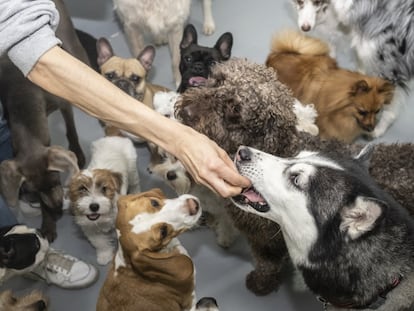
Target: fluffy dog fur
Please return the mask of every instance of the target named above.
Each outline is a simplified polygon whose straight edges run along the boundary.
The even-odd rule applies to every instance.
[[[0,293],[0,310],[5,311],[46,311],[48,308],[48,298],[44,296],[40,291],[34,291],[26,295],[19,297],[15,296],[10,290],[6,290]]]
[[[152,35],[156,45],[168,43],[172,61],[172,72],[177,87],[180,84],[181,78],[178,67],[179,67],[180,55],[179,46],[183,33],[184,26],[188,19],[190,12],[191,0],[178,0],[174,1],[164,0],[113,0],[116,12],[123,24],[132,55],[137,55],[144,47],[144,38],[146,34]],[[206,35],[211,35],[215,29],[215,25],[212,13],[212,0],[203,0],[204,23],[203,30]]]
[[[356,72],[339,68],[335,60],[329,56],[329,48],[323,41],[307,36],[295,31],[285,31],[275,35],[272,41],[271,51],[266,60],[266,65],[276,70],[280,81],[291,88],[294,96],[304,103],[313,103],[319,115],[316,120],[320,134],[324,138],[335,138],[350,143],[362,135],[370,135],[376,126],[377,116],[392,100],[394,90],[394,86],[386,80],[361,74]]]
[[[397,117],[402,105],[406,103],[408,90],[412,90],[412,80],[414,73],[414,55],[413,51],[414,31],[411,26],[414,20],[414,15],[412,11],[412,3],[403,0],[393,1],[381,0],[377,1],[365,0],[359,1],[349,0],[345,1],[339,0],[332,0],[330,4],[336,15],[338,21],[350,29],[351,46],[355,49],[359,63],[360,70],[367,74],[387,79],[396,85],[396,94],[392,102],[382,114],[380,120],[373,133],[375,137],[382,135]]]
[[[232,156],[240,145],[248,145],[272,154],[284,157],[293,156],[303,149],[309,147],[315,150],[341,150],[345,155],[362,147],[358,145],[347,145],[336,140],[324,140],[317,136],[313,136],[308,133],[298,131],[297,126],[298,120],[293,110],[294,100],[290,91],[279,81],[273,69],[241,59],[231,59],[225,63],[216,65],[206,87],[190,89],[183,93],[177,107],[176,115],[181,121],[213,139]],[[255,261],[255,268],[246,278],[246,286],[255,293],[260,295],[267,294],[276,289],[281,281],[280,270],[288,257],[283,239],[277,226],[270,222],[255,215],[249,215],[232,205],[227,208],[237,228],[248,238]],[[380,144],[375,146],[369,169],[376,181],[389,192],[404,206],[410,208],[414,207],[414,163],[413,158],[414,144]]]
[[[113,257],[115,247],[114,243],[115,226],[115,222],[117,211],[116,204],[119,195],[124,195],[128,193],[136,193],[140,191],[140,183],[137,168],[137,156],[136,151],[132,143],[128,138],[118,137],[114,136],[101,138],[92,143],[91,151],[92,157],[87,169],[81,171],[73,177],[70,183],[68,195],[70,202],[70,206],[74,216],[75,221],[80,227],[92,245],[96,248],[97,256],[97,262],[103,265],[107,264]]]
[[[196,306],[195,295],[195,275],[193,262],[177,238],[179,234],[195,225],[201,214],[201,209],[197,198],[188,194],[172,199],[167,199],[160,189],[154,189],[139,194],[123,196],[118,200],[118,214],[116,223],[119,245],[117,253],[99,296],[97,306],[98,311],[121,309],[126,310],[144,310],[149,311],[164,310],[174,311],[195,310]]]
[[[252,186],[233,199],[236,205],[243,210],[268,219],[280,224],[291,259],[301,272],[308,287],[325,302],[325,310],[359,310],[408,311],[414,309],[414,221],[403,207],[377,185],[369,174],[365,163],[370,154],[371,146],[364,148],[356,158],[349,157],[335,151],[325,152],[303,151],[293,158],[281,158],[244,146],[239,149],[235,161],[239,172],[251,180]]]

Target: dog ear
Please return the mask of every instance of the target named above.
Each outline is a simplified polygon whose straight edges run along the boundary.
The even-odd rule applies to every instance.
[[[119,194],[120,191],[123,183],[122,174],[118,172],[113,172],[111,171],[112,178],[115,180],[116,188],[118,189],[116,189]]]
[[[107,60],[113,56],[114,56],[114,53],[111,45],[107,39],[102,37],[97,40],[96,46],[98,55],[97,62],[99,66],[102,66]]]
[[[197,32],[195,28],[192,24],[188,24],[185,28],[183,32],[183,36],[182,40],[180,44],[180,49],[184,49],[189,47],[189,46],[193,44],[197,44]]]
[[[148,45],[141,51],[137,57],[138,61],[140,62],[147,72],[151,69],[155,56],[155,49],[152,45]]]
[[[359,196],[355,200],[352,206],[345,207],[340,213],[341,217],[340,231],[344,233],[348,239],[353,240],[357,239],[365,233],[371,231],[376,225],[378,220],[383,214],[383,212],[387,207],[386,203],[373,198]]]
[[[53,171],[64,172],[68,172],[69,174],[67,178],[67,182],[75,174],[79,172],[79,168],[77,162],[77,157],[73,152],[66,149],[61,146],[55,145],[47,148],[48,170]]]
[[[20,172],[17,161],[13,160],[3,160],[0,165],[0,192],[5,199],[8,205],[13,207],[17,206],[19,197],[19,191],[21,186],[25,179],[25,178]]]
[[[368,168],[369,167],[369,163],[371,159],[374,150],[375,144],[373,143],[369,143],[367,144],[366,144],[358,154],[358,155],[354,157],[357,161],[361,163],[366,167]]]
[[[364,80],[360,80],[356,82],[351,86],[350,93],[351,96],[355,96],[359,94],[368,92],[370,88],[369,87],[368,83]]]
[[[147,278],[161,282],[168,282],[168,284],[175,284],[178,282],[186,280],[193,277],[194,273],[194,267],[191,258],[185,255],[175,252],[165,253],[159,252],[155,253],[145,252],[134,252],[131,259],[133,267],[141,274],[144,274]]]
[[[219,51],[221,55],[223,60],[228,60],[231,56],[231,51],[233,43],[233,37],[231,33],[227,32],[222,35],[219,38],[216,43],[214,47]]]

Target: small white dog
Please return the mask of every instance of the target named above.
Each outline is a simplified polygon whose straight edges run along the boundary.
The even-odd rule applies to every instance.
[[[330,56],[335,58],[338,45],[347,36],[347,31],[345,27],[341,25],[337,18],[333,8],[330,4],[330,0],[291,0],[292,3],[297,13],[297,21],[299,29],[304,32],[309,32],[314,36],[327,42],[330,49]]]
[[[191,0],[113,0],[115,10],[120,19],[123,24],[125,33],[133,56],[137,56],[144,46],[144,39],[146,34],[150,34],[154,39],[154,43],[158,45],[168,43],[172,60],[173,76],[177,87],[180,83],[181,77],[179,70],[180,54],[179,46],[182,39],[184,27],[190,15]],[[204,19],[203,28],[204,34],[209,35],[213,34],[215,30],[215,23],[212,14],[212,0],[203,0],[203,7]]]
[[[68,195],[69,197],[71,210],[75,217],[75,221],[80,227],[92,245],[96,248],[97,256],[97,262],[102,265],[106,264],[112,259],[114,254],[116,237],[115,232],[115,221],[117,213],[117,200],[119,195],[124,195],[128,193],[135,193],[140,192],[140,183],[137,168],[137,156],[136,151],[130,139],[124,137],[113,136],[101,138],[93,142],[91,150],[92,158],[87,168],[81,171],[72,178],[69,187]]]

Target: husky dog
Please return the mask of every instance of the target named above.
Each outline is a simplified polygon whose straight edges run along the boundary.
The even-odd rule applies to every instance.
[[[406,210],[376,184],[369,174],[366,167],[372,148],[368,144],[356,158],[347,158],[340,154],[303,151],[293,158],[281,158],[247,147],[240,147],[236,155],[236,165],[241,174],[249,178],[253,186],[232,200],[243,210],[271,220],[280,225],[292,261],[302,273],[306,284],[325,303],[325,310],[352,310],[405,311],[414,310],[414,221],[408,214]]]

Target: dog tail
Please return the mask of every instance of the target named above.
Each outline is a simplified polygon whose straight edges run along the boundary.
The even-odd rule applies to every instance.
[[[298,31],[290,30],[285,30],[274,35],[271,42],[271,53],[282,54],[291,53],[289,54],[294,54],[311,55],[316,56],[329,55],[330,50],[328,44],[318,39],[308,36],[304,35]]]

